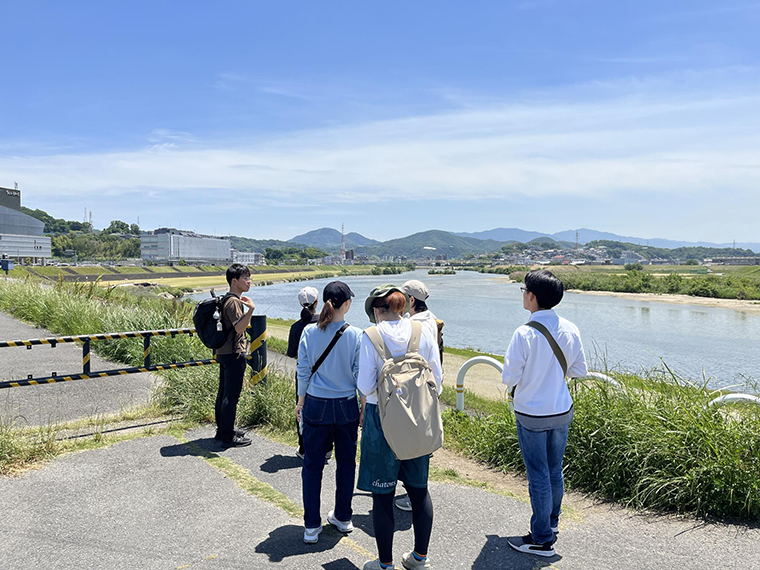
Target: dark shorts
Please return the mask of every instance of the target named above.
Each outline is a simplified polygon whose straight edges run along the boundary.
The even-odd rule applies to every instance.
[[[409,460],[398,460],[387,442],[383,433],[376,404],[366,404],[361,440],[361,456],[357,488],[364,491],[379,494],[394,493],[398,480],[402,481],[405,485],[418,488],[424,488],[428,486],[429,455]]]

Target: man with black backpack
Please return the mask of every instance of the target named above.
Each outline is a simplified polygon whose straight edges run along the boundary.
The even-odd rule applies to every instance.
[[[222,442],[226,447],[251,445],[251,439],[246,437],[243,431],[234,428],[237,406],[242,389],[246,366],[247,344],[246,330],[250,323],[255,306],[251,299],[241,295],[250,289],[251,284],[250,271],[247,266],[235,263],[226,270],[226,279],[230,288],[228,293],[223,298],[221,316],[222,329],[227,337],[224,344],[216,350],[216,357],[219,364],[219,385],[215,408],[215,417],[217,428],[215,439]]]
[[[533,514],[528,536],[508,538],[509,545],[518,551],[546,557],[553,557],[564,489],[562,469],[563,458],[568,436],[569,425],[573,418],[573,404],[565,377],[579,378],[588,375],[583,348],[578,328],[571,322],[559,316],[552,310],[563,298],[563,283],[548,270],[530,271],[526,276],[522,292],[523,307],[531,313],[530,321],[515,331],[505,356],[502,380],[512,391],[518,441],[526,468]]]

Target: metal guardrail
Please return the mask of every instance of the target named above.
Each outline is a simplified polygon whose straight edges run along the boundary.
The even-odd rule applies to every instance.
[[[69,343],[82,343],[82,373],[61,374],[54,372],[47,376],[35,377],[30,374],[24,379],[5,381],[0,381],[0,389],[98,378],[209,365],[218,363],[215,358],[205,359],[192,359],[188,361],[157,364],[151,364],[151,353],[150,338],[155,337],[169,337],[174,338],[178,335],[193,335],[197,331],[193,328],[182,328],[142,331],[121,332],[53,337],[35,339],[0,341],[0,348],[17,347],[25,346],[29,351],[35,346],[47,345],[54,349],[58,344]],[[143,365],[91,372],[90,360],[90,341],[127,339],[129,338],[143,338]],[[254,315],[246,332],[251,339],[247,356],[248,363],[253,370],[250,384],[255,385],[267,378],[266,315]]]
[[[464,411],[464,381],[466,374],[470,368],[478,364],[486,364],[491,366],[503,373],[503,364],[492,357],[486,356],[476,356],[466,361],[459,370],[456,381],[456,407],[458,411]],[[610,384],[616,387],[620,387],[619,383],[609,376],[599,372],[590,371],[587,377],[594,377]],[[510,397],[510,409],[512,409],[512,402]]]

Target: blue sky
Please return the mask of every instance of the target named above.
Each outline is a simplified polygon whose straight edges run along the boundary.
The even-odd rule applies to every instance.
[[[76,2],[0,2],[0,19],[5,23],[0,51],[0,187],[19,183],[25,205],[68,219],[82,219],[84,207],[92,210],[96,228],[117,218],[149,229],[168,225],[208,233],[284,239],[320,226],[341,227],[383,240],[429,229],[474,231],[506,226],[547,232],[586,227],[628,235],[723,242],[759,241],[757,217],[760,200],[760,2],[642,1],[633,3],[535,0],[510,2]]]

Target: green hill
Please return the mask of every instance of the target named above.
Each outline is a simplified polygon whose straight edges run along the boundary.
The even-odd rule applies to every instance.
[[[391,240],[375,245],[356,249],[359,252],[380,257],[387,256],[405,256],[411,258],[420,258],[429,257],[434,258],[441,255],[447,255],[449,259],[460,257],[470,254],[489,253],[499,251],[505,242],[464,237],[440,230],[423,231],[406,237]]]

